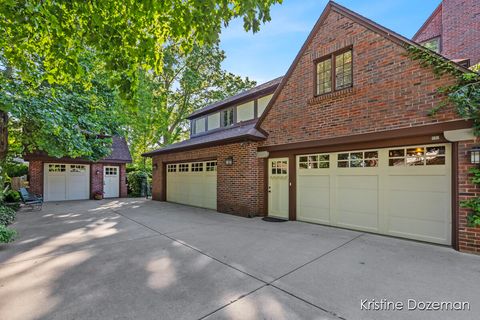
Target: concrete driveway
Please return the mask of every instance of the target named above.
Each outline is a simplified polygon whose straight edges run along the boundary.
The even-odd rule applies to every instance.
[[[274,223],[222,214],[207,210],[166,203],[134,199],[47,203],[42,212],[20,212],[15,227],[21,235],[15,243],[0,247],[0,319],[289,319],[480,319],[480,257],[456,252],[450,248],[298,222]],[[469,311],[419,311],[418,304],[428,302],[469,302]],[[404,303],[403,311],[386,311],[362,310],[362,303],[366,299],[363,308],[374,309],[373,298],[381,308],[381,299],[387,299],[388,303]],[[417,303],[417,310],[408,311],[408,298]],[[454,305],[443,304],[444,309]]]

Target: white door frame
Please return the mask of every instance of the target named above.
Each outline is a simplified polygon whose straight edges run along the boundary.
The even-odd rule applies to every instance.
[[[268,216],[289,220],[289,192],[290,188],[289,171],[289,158],[269,158],[268,161]]]

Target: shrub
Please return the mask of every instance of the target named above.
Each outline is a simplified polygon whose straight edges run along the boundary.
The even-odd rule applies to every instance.
[[[0,225],[0,243],[8,243],[14,241],[15,237],[17,236],[17,232],[14,230],[7,227],[3,225]]]
[[[140,171],[133,171],[127,174],[127,178],[129,193],[132,197],[137,197],[145,195],[143,194],[146,190],[142,193],[142,186],[147,184],[148,175],[146,172]]]
[[[10,177],[20,177],[28,174],[28,165],[19,163],[11,162],[6,164],[5,169],[6,174]]]
[[[0,204],[0,225],[2,225],[6,226],[12,223],[15,219],[16,214],[15,210],[1,203]]]
[[[8,190],[4,195],[4,201],[6,202],[15,203],[20,201],[20,196],[19,192],[18,192],[14,190]]]

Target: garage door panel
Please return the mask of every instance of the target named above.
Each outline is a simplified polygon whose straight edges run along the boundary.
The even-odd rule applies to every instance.
[[[67,199],[66,184],[66,175],[52,175],[48,177],[48,181],[47,192],[48,193],[47,200],[50,201],[62,201]]]
[[[216,210],[217,204],[217,193],[216,189],[217,185],[216,161],[210,161],[208,162],[197,162],[182,164],[182,170],[180,173],[180,164],[172,164],[167,165],[167,201],[194,206],[212,209]],[[197,171],[194,171],[194,166]],[[208,166],[209,171],[206,171]]]
[[[444,244],[450,244],[451,238],[451,157],[449,144],[432,145],[426,146],[413,146],[378,149],[374,151],[354,151],[316,155],[297,155],[297,220],[314,222],[355,229]],[[378,159],[371,160],[367,155],[371,157],[378,155]],[[428,160],[435,157],[439,161],[433,162]],[[416,166],[408,166],[414,162]]]
[[[448,178],[445,174],[441,176],[439,175],[389,175],[389,181],[390,187],[392,191],[399,191],[403,190],[410,191],[416,191],[421,192],[425,191],[430,192],[441,192],[446,193],[449,189]]]

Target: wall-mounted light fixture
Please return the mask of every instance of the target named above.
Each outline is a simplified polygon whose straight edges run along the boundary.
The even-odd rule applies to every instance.
[[[480,147],[476,146],[477,147],[473,147],[470,151],[470,160],[472,164],[479,164],[480,162]]]
[[[100,171],[98,170],[96,170],[95,174],[98,175],[100,174]]]
[[[158,169],[158,164],[156,163],[153,164],[153,169],[156,170]]]
[[[230,166],[234,165],[233,164],[233,156],[230,156],[226,158],[225,161],[225,165]]]

